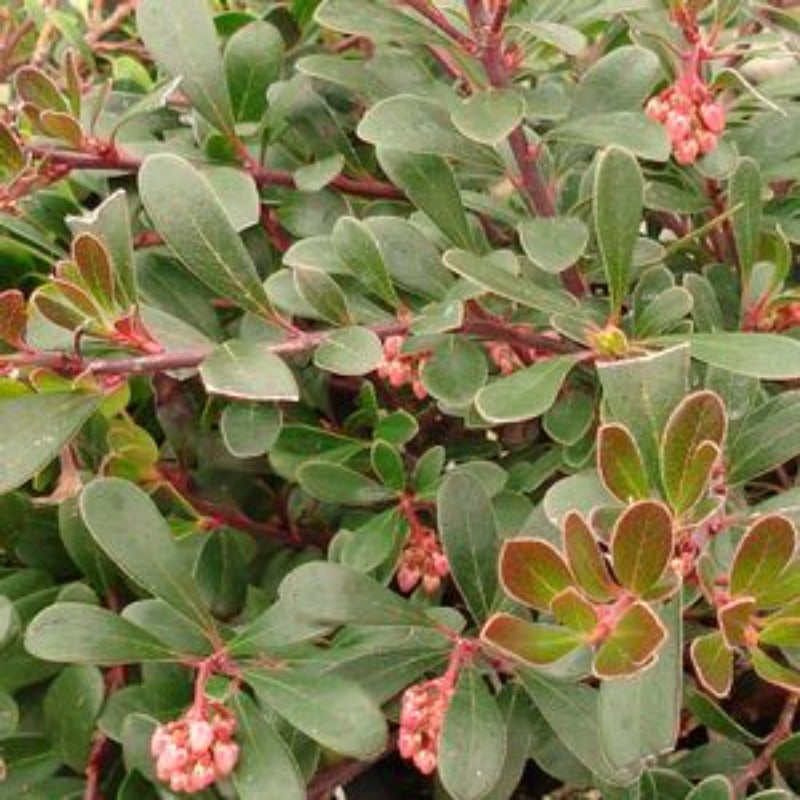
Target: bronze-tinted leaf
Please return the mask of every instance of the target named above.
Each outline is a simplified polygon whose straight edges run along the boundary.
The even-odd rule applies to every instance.
[[[565,518],[562,527],[562,535],[563,549],[570,569],[576,581],[589,598],[598,602],[606,602],[614,598],[615,588],[609,573],[606,561],[592,530],[578,512],[569,512]]]
[[[732,686],[734,661],[732,652],[727,646],[723,637],[719,631],[714,632],[694,639],[690,648],[690,653],[697,677],[705,689],[715,696],[721,698],[727,696]]]
[[[488,620],[481,632],[481,640],[508,657],[538,666],[553,663],[573,651],[583,643],[585,637],[580,633],[565,627],[534,623],[529,622],[510,615],[501,613],[493,616]]]
[[[618,519],[612,535],[611,545],[612,561],[615,574],[620,584],[635,594],[642,596],[661,579],[672,557],[674,542],[672,515],[662,502],[646,500],[630,505]]]
[[[565,589],[573,584],[573,579],[563,557],[553,545],[541,539],[519,538],[504,542],[500,555],[500,580],[507,594],[517,601],[540,610],[548,610],[553,599]]]
[[[753,597],[759,605],[763,597],[768,595],[779,577],[793,557],[796,549],[796,530],[790,519],[781,515],[773,514],[758,519],[746,532],[738,545],[733,558],[730,576],[730,591],[732,596],[746,596]]]
[[[20,349],[24,347],[24,340],[27,317],[26,301],[24,296],[19,290],[10,289],[0,293],[0,340],[16,348]]]
[[[610,493],[625,503],[635,500],[648,498],[650,491],[646,471],[638,447],[629,431],[625,426],[616,423],[603,425],[598,432],[597,449],[598,470],[604,484]]]
[[[659,618],[647,604],[637,601],[630,606],[621,616],[610,635],[603,641],[595,656],[593,667],[594,673],[601,678],[609,679],[633,674],[650,665],[653,659],[668,636],[667,630]]]
[[[753,634],[752,619],[756,606],[755,601],[750,598],[737,598],[718,609],[718,619],[721,633],[728,648],[745,647],[752,643],[750,638]]]
[[[708,483],[712,467],[719,455],[725,436],[727,422],[724,404],[718,395],[710,391],[700,391],[686,397],[673,411],[666,425],[661,444],[661,474],[667,498],[677,514],[685,512],[699,500]]]

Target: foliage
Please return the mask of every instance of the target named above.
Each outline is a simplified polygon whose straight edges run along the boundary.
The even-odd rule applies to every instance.
[[[796,267],[800,112],[794,3],[741,0],[556,0],[534,3],[499,0],[294,0],[285,4],[199,0],[7,0],[0,13],[0,798],[168,798],[180,793],[246,800],[322,800],[394,751],[430,779],[431,797],[489,800],[563,792],[626,799],[794,798],[800,791],[800,581],[798,459],[800,455],[800,307]]]

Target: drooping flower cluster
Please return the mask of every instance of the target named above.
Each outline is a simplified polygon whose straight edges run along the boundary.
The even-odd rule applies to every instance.
[[[428,392],[420,378],[420,371],[426,359],[424,355],[414,354],[400,354],[405,340],[404,336],[389,336],[384,342],[384,359],[377,369],[379,377],[388,381],[393,388],[400,388],[406,385],[410,385],[415,397],[420,400],[426,399]]]
[[[236,727],[235,717],[223,706],[216,704],[207,704],[202,711],[194,705],[179,719],[157,727],[151,739],[151,755],[155,759],[157,777],[174,792],[194,793],[206,789],[216,781],[229,775],[236,765],[239,755],[239,746],[232,740]]]
[[[443,677],[420,683],[406,689],[401,700],[400,728],[398,742],[398,747],[401,757],[412,761],[419,771],[425,775],[429,775],[436,769],[438,756],[439,740],[445,715],[453,693],[452,682]]]
[[[726,118],[723,106],[714,100],[713,96],[707,85],[697,77],[687,81],[685,77],[649,100],[646,107],[647,116],[665,126],[675,159],[681,165],[692,165],[699,156],[708,154],[717,148],[719,135],[725,130]]]
[[[400,557],[400,562],[397,572],[397,583],[402,592],[410,592],[421,582],[424,591],[429,594],[436,592],[441,584],[441,579],[449,575],[449,564],[434,530],[423,526],[413,528]]]
[[[485,346],[490,359],[499,369],[502,375],[509,375],[525,366],[523,361],[512,346],[503,342],[487,342]],[[535,356],[536,352],[532,347],[529,353]]]

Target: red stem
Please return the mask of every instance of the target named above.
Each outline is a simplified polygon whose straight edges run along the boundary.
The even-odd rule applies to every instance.
[[[792,693],[787,699],[777,724],[770,736],[766,745],[759,755],[750,765],[734,782],[734,791],[737,795],[746,791],[747,787],[758,779],[762,774],[768,770],[771,764],[773,755],[779,746],[792,732],[792,728],[800,700],[800,694]]]
[[[143,159],[135,155],[112,149],[103,154],[67,151],[32,145],[26,148],[29,153],[38,158],[47,159],[49,163],[75,169],[136,172],[141,166]],[[331,181],[330,185],[345,193],[363,197],[379,199],[405,199],[404,193],[393,185],[372,178],[356,179],[343,175],[339,175]],[[263,166],[249,158],[244,166],[260,187],[271,185],[296,188],[294,177],[290,172]]]

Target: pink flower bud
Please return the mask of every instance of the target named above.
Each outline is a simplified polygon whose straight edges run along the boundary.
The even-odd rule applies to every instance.
[[[400,355],[401,349],[404,343],[404,337],[400,336],[389,336],[384,342],[384,354],[388,361],[396,358]]]
[[[412,389],[413,393],[418,400],[424,400],[428,396],[428,392],[424,384],[419,379],[415,379],[412,383]]]
[[[414,757],[414,763],[419,770],[424,775],[431,775],[436,768],[437,759],[435,754],[429,750],[422,749]]]
[[[441,580],[439,576],[435,574],[425,574],[422,580],[422,587],[424,592],[429,595],[434,594],[439,588],[441,584]]]
[[[212,719],[212,724],[217,741],[228,741],[234,734],[236,727],[236,718],[229,714],[215,714]]]
[[[394,361],[390,363],[388,370],[388,379],[391,386],[395,388],[401,388],[408,380],[410,371],[407,365],[398,361]]]
[[[724,131],[726,123],[726,117],[724,109],[719,103],[713,102],[707,102],[699,107],[699,114],[704,124],[709,131],[713,133],[718,134]]]
[[[663,123],[666,117],[666,107],[659,97],[652,97],[648,102],[645,109],[646,115],[651,119],[658,122]]]
[[[397,580],[398,586],[402,592],[407,593],[412,591],[419,581],[421,576],[420,570],[405,566],[401,566],[397,573]]]
[[[666,128],[669,138],[673,144],[683,141],[691,134],[691,120],[685,115],[673,111],[667,116]]]
[[[674,150],[675,160],[682,165],[689,165],[695,162],[699,154],[699,147],[696,139],[690,138],[676,144]]]
[[[203,720],[196,720],[189,723],[189,744],[191,751],[197,754],[207,751],[211,746],[215,738],[215,734],[214,730],[210,724]]]
[[[696,135],[696,139],[698,143],[700,153],[705,155],[715,150],[718,144],[718,139],[716,135],[708,131],[703,130],[698,132]]]
[[[218,743],[214,745],[213,753],[214,763],[217,773],[221,777],[226,777],[232,772],[236,765],[239,755],[239,746],[231,742],[229,743]]]
[[[164,751],[171,738],[163,725],[159,725],[155,730],[151,739],[150,751],[153,758],[158,758]]]
[[[170,789],[174,792],[178,792],[195,791],[189,788],[189,776],[183,772],[175,772],[170,776],[169,781]]]
[[[450,571],[448,559],[443,553],[436,553],[433,558],[433,567],[437,575],[441,577],[444,577],[448,575]]]

